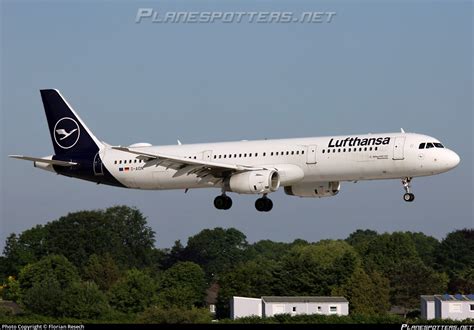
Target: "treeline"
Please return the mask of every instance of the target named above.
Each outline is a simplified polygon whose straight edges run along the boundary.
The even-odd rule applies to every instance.
[[[302,240],[286,243],[263,240],[249,245],[244,234],[233,228],[225,229],[221,228],[207,229],[189,238],[185,247],[179,240],[169,249],[156,249],[154,233],[139,210],[122,205],[104,210],[75,212],[43,225],[36,226],[17,235],[12,233],[7,239],[3,255],[0,259],[0,275],[3,280],[2,299],[16,301],[26,312],[45,317],[126,322],[177,323],[211,322],[211,315],[206,308],[213,291],[217,294],[217,317],[221,319],[229,317],[229,300],[232,295],[255,297],[266,295],[343,295],[349,300],[351,317],[365,315],[379,320],[384,318],[392,305],[411,310],[418,310],[420,294],[451,293],[474,293],[474,229],[463,229],[449,233],[441,242],[422,233],[400,232],[380,234],[370,230],[357,230],[344,240],[324,240],[314,243]],[[9,312],[0,307],[0,314]]]

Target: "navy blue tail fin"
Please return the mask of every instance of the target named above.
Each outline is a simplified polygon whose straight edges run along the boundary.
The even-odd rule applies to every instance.
[[[102,144],[91,132],[58,91],[54,89],[39,90],[40,91],[54,148],[56,155],[61,155],[73,153],[97,153]]]

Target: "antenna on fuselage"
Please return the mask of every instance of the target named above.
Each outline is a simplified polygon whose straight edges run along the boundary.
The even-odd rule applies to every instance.
[[[404,129],[402,127],[401,129],[400,127],[401,133],[405,133]]]

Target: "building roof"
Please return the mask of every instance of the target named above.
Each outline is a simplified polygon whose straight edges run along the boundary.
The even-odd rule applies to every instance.
[[[452,295],[446,294],[442,294],[444,295],[422,295],[421,298],[422,299],[426,301],[432,301],[436,300],[447,301],[474,301],[474,295],[472,294],[466,295],[458,294]]]
[[[305,302],[310,302],[331,303],[338,303],[336,302],[344,303],[348,303],[347,299],[343,297],[329,296],[262,296],[262,300],[266,302],[287,302],[292,303],[300,302],[298,303]]]

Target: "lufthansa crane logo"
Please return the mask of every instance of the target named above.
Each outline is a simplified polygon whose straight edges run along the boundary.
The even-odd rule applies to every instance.
[[[80,128],[77,122],[73,119],[69,117],[64,117],[59,119],[55,125],[53,131],[55,143],[60,147],[64,149],[69,149],[73,147],[78,142],[80,135]]]

